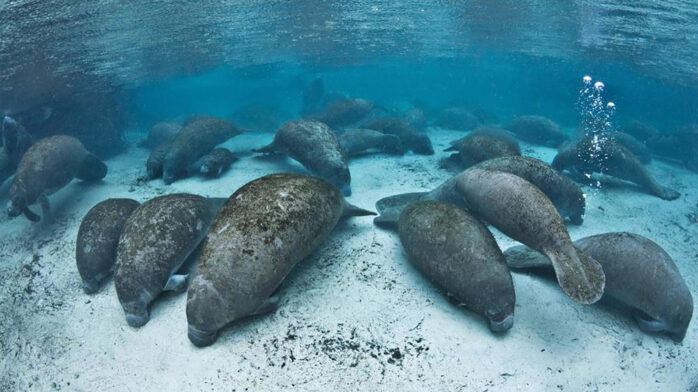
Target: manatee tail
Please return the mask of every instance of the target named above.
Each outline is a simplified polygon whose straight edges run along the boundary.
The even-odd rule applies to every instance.
[[[592,304],[598,301],[602,297],[605,287],[605,275],[601,266],[598,262],[575,247],[571,245],[569,246],[562,246],[547,250],[543,253],[551,260],[559,284],[563,291],[576,302],[583,304]]]
[[[345,201],[344,205],[344,209],[342,217],[346,218],[351,217],[360,216],[364,216],[377,215],[377,213],[372,211],[367,210],[353,205]]]
[[[106,175],[108,170],[106,164],[93,154],[89,153],[85,158],[82,163],[81,167],[80,167],[76,176],[78,178],[85,181],[97,181],[103,179]]]
[[[424,198],[427,192],[417,192],[413,193],[407,193],[390,196],[379,200],[376,204],[376,209],[380,215],[374,219],[374,224],[383,227],[392,227],[396,226],[401,213],[409,205]]]
[[[508,267],[514,269],[543,268],[548,267],[552,267],[550,260],[540,253],[524,245],[510,247],[504,253]]]

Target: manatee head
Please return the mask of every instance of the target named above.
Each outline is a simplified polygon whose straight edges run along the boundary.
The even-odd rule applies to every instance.
[[[169,152],[166,156],[163,162],[163,181],[169,185],[182,176],[183,172],[183,165],[182,160],[175,152]]]
[[[416,133],[410,136],[410,142],[411,148],[415,153],[425,155],[433,155],[434,151],[433,146],[431,141],[427,135],[422,133]]]
[[[580,225],[583,223],[583,219],[585,212],[586,198],[586,194],[573,191],[569,193],[574,196],[568,198],[564,200],[564,205],[560,207],[564,216],[568,218],[571,224],[576,225]]]
[[[10,201],[8,202],[7,209],[8,216],[11,218],[17,217],[25,211],[28,205],[26,194],[26,191],[21,181],[16,179],[12,186],[10,192]]]
[[[329,166],[325,167],[321,170],[322,176],[324,178],[329,182],[341,190],[344,196],[351,196],[351,177],[349,169],[346,164],[334,164]]]
[[[193,279],[189,288],[187,301],[186,312],[188,323],[188,336],[191,342],[198,347],[202,347],[210,345],[215,342],[217,335],[217,331],[226,325],[229,320],[236,319],[230,315],[226,305],[222,297],[212,282],[199,274]]]

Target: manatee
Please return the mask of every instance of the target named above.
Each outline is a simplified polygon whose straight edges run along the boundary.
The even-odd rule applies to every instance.
[[[365,119],[374,110],[374,103],[363,99],[350,99],[348,98],[335,101],[329,104],[321,114],[312,118],[318,121],[322,122],[333,128],[339,128],[349,126],[357,123]]]
[[[649,124],[638,121],[631,121],[619,127],[619,131],[632,136],[641,142],[645,142],[661,134],[660,133],[659,130],[653,126]]]
[[[484,161],[472,167],[481,169],[508,172],[524,179],[539,188],[551,201],[561,216],[569,219],[570,223],[577,225],[582,224],[585,211],[585,196],[580,188],[572,181],[543,162],[534,158],[517,156],[509,156]],[[380,216],[374,219],[376,225],[389,227],[397,223],[400,214],[405,207],[419,200],[434,200],[448,202],[466,208],[455,186],[460,175],[451,178],[430,192],[417,192],[401,194],[387,197],[380,200],[375,204]]]
[[[231,322],[252,315],[273,311],[278,300],[272,295],[295,265],[313,252],[327,237],[342,217],[369,215],[374,213],[352,206],[346,202],[337,188],[320,178],[296,174],[273,174],[251,181],[236,191],[224,204],[219,211],[204,243],[199,262],[188,291],[186,314],[189,326],[189,339],[197,346],[205,346],[213,343],[219,330]]]
[[[200,159],[197,163],[196,167],[201,174],[210,177],[218,177],[224,171],[228,170],[233,162],[237,160],[237,157],[229,150],[225,148],[216,148]]]
[[[375,120],[368,124],[366,128],[371,129],[387,134],[395,135],[399,137],[406,149],[411,150],[417,154],[428,155],[434,154],[434,150],[430,139],[425,133],[419,132],[412,128],[405,119],[388,117]]]
[[[641,163],[646,164],[651,163],[651,154],[649,150],[645,144],[634,137],[624,132],[615,131],[609,133],[608,136],[613,139],[619,144],[623,146],[632,152],[638,159]]]
[[[6,179],[14,173],[23,155],[36,140],[27,132],[24,127],[12,118],[4,115],[2,125],[2,148],[0,148],[0,184]]]
[[[101,283],[112,273],[116,259],[117,247],[122,230],[128,218],[141,203],[131,199],[108,199],[99,203],[90,209],[83,219],[79,228],[76,243],[76,260],[78,271],[82,279],[84,292],[88,294],[95,293],[99,288]]]
[[[150,153],[146,163],[147,178],[151,180],[162,177],[163,173],[163,166],[164,160],[170,148],[171,142],[165,142],[153,149]]]
[[[543,145],[549,147],[556,148],[560,146],[569,139],[569,136],[562,131],[558,124],[548,118],[537,115],[526,115],[517,117],[504,128],[514,133],[523,140],[533,144]]]
[[[603,270],[599,263],[573,246],[563,220],[548,197],[535,185],[511,173],[470,168],[457,177],[456,189],[463,198],[470,212],[492,225],[506,235],[545,254],[551,261],[554,267],[558,282],[565,293],[578,303],[590,304],[599,300],[603,293],[605,282]]]
[[[469,131],[473,130],[481,125],[480,119],[470,111],[462,107],[448,107],[441,112],[436,120],[435,125],[442,128],[465,131]]]
[[[39,221],[40,217],[27,208],[39,200],[43,214],[46,219],[50,216],[50,208],[48,196],[65,186],[74,178],[89,181],[95,181],[103,179],[107,172],[107,166],[98,158],[87,150],[79,140],[71,136],[63,135],[59,135],[41,139],[31,146],[22,157],[18,165],[17,171],[10,189],[10,201],[8,205],[8,214],[11,218],[23,213],[29,220]]]
[[[181,125],[175,122],[159,122],[151,127],[146,138],[140,144],[141,147],[150,148],[154,148],[171,141],[181,128]]]
[[[170,184],[178,178],[187,174],[189,168],[199,159],[211,151],[218,145],[233,137],[243,132],[228,121],[214,117],[200,116],[186,123],[177,134],[172,141],[163,162],[163,179],[166,184]]]
[[[509,156],[520,156],[521,152],[517,141],[504,129],[495,127],[481,127],[471,133],[467,136],[452,142],[450,147],[443,151],[458,151],[450,157],[450,161],[457,160],[457,166],[466,168],[483,161],[495,158]]]
[[[259,149],[252,151],[262,153],[271,153],[280,152],[298,161],[311,172],[323,178],[339,188],[347,196],[351,194],[351,178],[347,160],[340,144],[338,136],[324,123],[313,120],[302,119],[287,122],[278,130],[272,143]]]
[[[183,291],[186,287],[187,275],[177,273],[205,236],[220,204],[217,200],[190,194],[170,194],[152,199],[144,203],[134,211],[125,224],[118,243],[114,281],[117,295],[126,315],[127,324],[138,328],[149,321],[149,304],[163,291]]]
[[[644,332],[667,332],[677,341],[683,340],[692,317],[693,307],[693,300],[689,289],[672,259],[659,245],[644,237],[636,234],[620,232],[595,235],[583,238],[573,242],[578,248],[601,264],[606,276],[606,286],[603,298],[607,298],[632,309],[639,326]],[[505,255],[509,266],[516,269],[539,267],[550,267],[549,259],[525,246],[517,246],[506,250]]]
[[[694,125],[684,127],[678,131],[658,134],[645,142],[652,153],[664,159],[673,161],[677,161],[690,170],[698,173],[698,125]]]
[[[681,195],[676,191],[659,185],[635,156],[634,154],[611,138],[600,138],[584,137],[575,145],[558,153],[554,159],[552,165],[557,170],[568,170],[574,173],[584,173],[588,179],[592,173],[599,173],[606,174],[635,183],[651,194],[666,200],[675,200]]]
[[[369,152],[374,151],[395,155],[403,155],[405,151],[400,138],[395,135],[386,134],[370,129],[358,129],[340,135],[340,143],[347,157],[353,157],[365,154]]]
[[[491,233],[479,220],[455,205],[436,201],[421,201],[407,207],[400,216],[398,226],[399,236],[408,258],[417,269],[470,310],[486,318],[492,332],[502,332],[511,328],[514,320],[515,294],[512,279],[503,255]]]

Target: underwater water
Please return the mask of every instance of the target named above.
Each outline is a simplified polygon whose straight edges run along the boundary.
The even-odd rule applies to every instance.
[[[0,4],[0,101],[2,136],[0,160],[0,381],[1,391],[290,390],[310,390],[678,391],[698,391],[698,330],[692,318],[698,277],[698,4],[691,1],[441,1],[430,3],[381,1],[158,1],[127,3],[17,0]]]

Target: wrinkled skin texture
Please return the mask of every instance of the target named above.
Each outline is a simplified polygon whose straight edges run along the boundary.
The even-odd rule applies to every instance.
[[[36,140],[25,130],[23,126],[7,115],[2,120],[2,146],[0,149],[0,184],[14,173],[23,155]]]
[[[692,317],[693,301],[690,291],[670,256],[656,243],[640,235],[628,233],[606,233],[583,238],[573,242],[576,246],[601,264],[606,275],[606,286],[604,298],[611,298],[637,311],[635,315],[642,330],[649,332],[667,331],[677,342],[683,340]],[[550,268],[550,262],[543,255],[523,246],[517,246],[505,251],[508,265],[513,268]]]
[[[487,228],[474,217],[455,205],[432,201],[422,201],[411,205],[403,211],[399,219],[398,228],[400,238],[408,258],[416,268],[437,285],[453,296],[470,310],[486,318],[493,333],[509,330],[513,324],[515,301],[515,294],[512,279],[503,255],[494,238]]]
[[[190,340],[197,346],[209,345],[215,341],[217,331],[227,324],[239,319],[262,312],[268,299],[296,264],[314,251],[328,236],[342,215],[365,215],[369,213],[346,204],[339,190],[325,181],[315,177],[295,174],[276,174],[263,177],[246,184],[233,194],[221,208],[204,243],[198,266],[188,291],[187,312]]]
[[[435,153],[430,139],[426,134],[419,132],[412,128],[406,120],[399,118],[382,118],[373,121],[367,125],[367,128],[375,130],[385,134],[395,135],[399,137],[405,148],[411,150],[417,154],[426,155],[431,155]]]
[[[374,151],[396,155],[402,155],[405,151],[401,141],[396,135],[388,135],[374,130],[366,129],[359,129],[345,133],[340,136],[340,143],[345,153],[348,157],[353,157],[363,155]]]
[[[506,235],[543,253],[550,259],[554,267],[558,282],[565,293],[578,303],[589,304],[598,301],[603,293],[605,282],[603,270],[597,262],[574,247],[561,217],[550,200],[533,184],[515,175],[509,173],[471,168],[458,175],[456,187],[459,193],[464,199],[469,211],[494,226]]]
[[[540,160],[529,157],[512,156],[493,159],[477,164],[474,168],[507,172],[518,176],[530,182],[539,188],[554,204],[560,215],[569,219],[570,223],[577,225],[582,224],[585,211],[585,196],[581,189],[571,180]]]
[[[331,103],[324,110],[316,119],[332,128],[340,128],[354,124],[364,119],[370,114],[374,107],[373,103],[363,99],[342,99]]]
[[[126,314],[128,324],[137,327],[146,323],[149,317],[148,306],[165,288],[170,277],[179,269],[205,236],[215,214],[216,208],[210,200],[200,196],[188,194],[172,194],[154,198],[144,203],[128,218],[119,241],[117,251],[117,261],[114,278],[117,295]]]
[[[296,120],[285,123],[277,132],[273,141],[270,145],[254,151],[265,153],[280,152],[298,161],[311,172],[323,178],[339,188],[347,195],[351,194],[350,186],[351,178],[347,159],[340,144],[338,136],[324,123],[313,120]]]
[[[102,281],[110,275],[115,264],[117,247],[122,230],[128,218],[141,203],[131,199],[108,199],[94,206],[84,217],[79,228],[76,243],[76,261],[78,270],[83,282],[83,288],[86,294],[95,293],[99,288]]]
[[[107,171],[106,165],[93,155],[87,151],[79,140],[73,137],[65,135],[58,135],[39,140],[29,148],[20,161],[10,191],[11,200],[8,209],[9,216],[16,216],[25,211],[27,207],[35,203],[42,194],[48,196],[65,186],[75,177],[85,180],[98,180],[104,177]]]
[[[649,193],[665,200],[676,200],[681,195],[676,191],[659,185],[633,153],[612,139],[600,139],[599,145],[601,151],[598,151],[591,138],[585,137],[572,147],[561,152],[553,159],[552,167],[558,170],[580,171],[587,174],[597,173],[608,174],[615,177],[632,182],[640,186]],[[591,156],[593,151],[598,157],[599,153],[603,158],[595,158]]]
[[[180,124],[173,122],[158,122],[150,128],[149,132],[145,140],[141,141],[141,146],[147,148],[154,148],[164,143],[170,142],[181,128]]]
[[[224,171],[230,168],[231,164],[237,159],[234,154],[225,148],[216,148],[200,159],[194,167],[195,170],[206,176],[213,177],[217,177]]]
[[[444,151],[457,151],[459,154],[454,154],[464,168],[466,168],[478,163],[495,158],[509,156],[520,156],[521,152],[517,141],[510,137],[504,129],[491,127],[486,127],[474,131],[467,136],[451,143],[451,147]]]
[[[198,116],[189,120],[187,124],[179,131],[172,141],[163,162],[163,179],[166,184],[170,184],[178,178],[187,175],[190,167],[199,159],[211,151],[218,145],[235,136],[242,132],[228,121],[217,118],[205,116]]]
[[[504,128],[518,135],[523,140],[533,144],[543,145],[548,147],[557,148],[570,138],[562,131],[558,124],[551,120],[545,117],[536,115],[527,115],[517,117]]]

